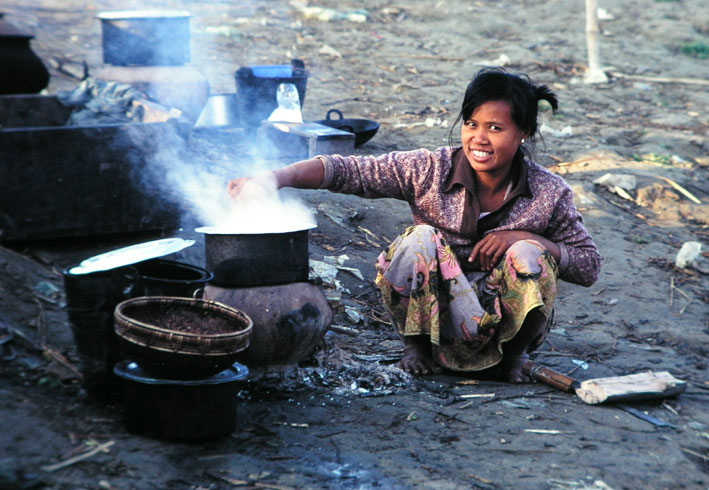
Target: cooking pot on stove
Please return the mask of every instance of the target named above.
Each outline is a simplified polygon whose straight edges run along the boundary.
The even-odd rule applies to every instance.
[[[190,43],[189,12],[180,10],[129,10],[102,12],[96,16],[101,21],[103,56],[105,64],[120,66],[153,66],[182,65],[190,62]]]
[[[344,118],[342,112],[337,109],[331,109],[327,112],[325,120],[314,121],[317,123],[337,129],[355,134],[355,146],[359,146],[370,140],[378,131],[380,124],[373,120]],[[338,115],[338,118],[331,118],[332,114]]]
[[[222,286],[245,287],[308,281],[309,268],[308,241],[308,230],[314,228],[315,224],[297,229],[273,233],[232,233],[218,227],[202,227],[195,230],[204,235],[204,243],[206,267],[213,275],[213,283]]]

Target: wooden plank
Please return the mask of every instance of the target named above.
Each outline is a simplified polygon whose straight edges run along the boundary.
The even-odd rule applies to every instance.
[[[658,372],[649,371],[630,375],[613,377],[592,379],[581,382],[580,387],[576,389],[576,393],[585,403],[592,404],[633,400],[661,398],[675,396],[683,392],[686,388],[686,382],[675,378],[668,371]]]

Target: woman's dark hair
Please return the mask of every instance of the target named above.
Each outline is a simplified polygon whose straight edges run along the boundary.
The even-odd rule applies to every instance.
[[[470,118],[473,112],[481,105],[487,102],[500,100],[508,102],[511,107],[511,118],[520,130],[528,135],[527,139],[533,142],[538,129],[538,102],[545,99],[551,106],[554,113],[558,108],[558,101],[556,97],[546,85],[534,86],[526,74],[517,75],[508,73],[503,68],[486,68],[479,71],[466,88],[461,110],[454,123],[449,138],[452,143],[452,131],[459,121],[464,121]]]

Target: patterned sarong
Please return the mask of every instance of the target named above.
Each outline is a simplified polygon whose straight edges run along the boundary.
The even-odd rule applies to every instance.
[[[532,240],[523,240],[512,245],[492,271],[464,273],[454,253],[439,231],[426,225],[408,227],[379,257],[376,265],[378,272],[375,282],[381,291],[384,303],[399,334],[403,336],[424,335],[430,338],[434,360],[451,370],[464,371],[477,371],[496,365],[502,360],[502,344],[513,338],[519,331],[529,312],[537,307],[546,319],[550,316],[556,295],[557,269],[555,261],[541,244]],[[537,348],[545,339],[549,327],[548,323],[543,334],[535,339],[529,350]]]

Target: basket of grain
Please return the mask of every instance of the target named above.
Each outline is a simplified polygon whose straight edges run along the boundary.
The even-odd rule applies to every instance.
[[[248,347],[253,325],[251,318],[239,309],[216,302],[202,299],[161,296],[144,296],[123,301],[116,306],[114,313],[115,329],[123,354],[152,375],[175,379],[196,379],[209,377],[229,367],[235,362],[238,352]]]

